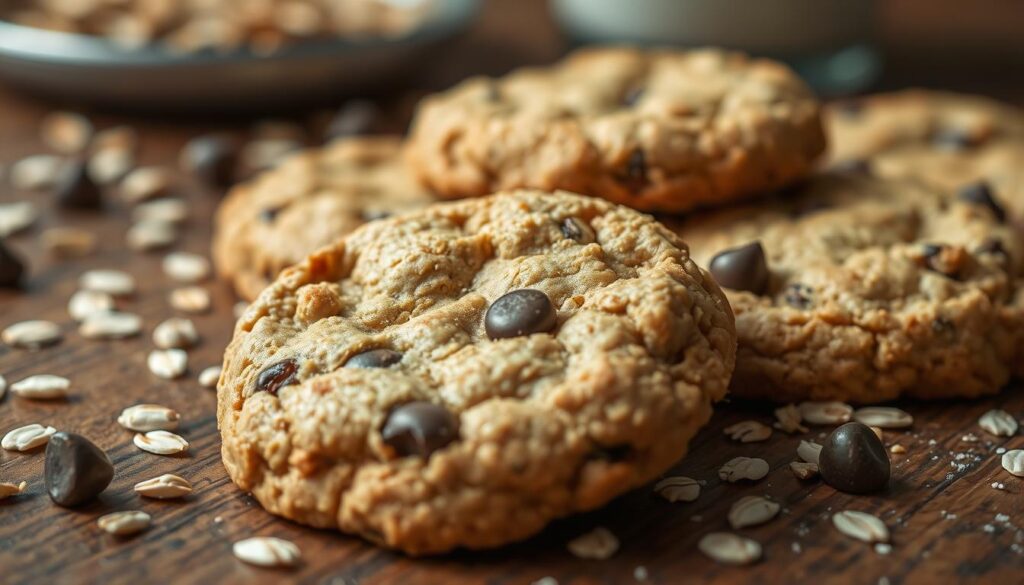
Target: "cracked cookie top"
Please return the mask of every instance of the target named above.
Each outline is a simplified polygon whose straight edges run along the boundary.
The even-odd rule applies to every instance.
[[[662,472],[684,454],[688,440],[709,417],[712,402],[723,397],[734,362],[735,329],[726,298],[714,281],[690,259],[685,243],[649,216],[597,199],[573,194],[520,191],[447,204],[366,225],[287,270],[245,311],[227,351],[218,398],[224,460],[232,478],[271,511],[314,526],[338,528],[414,554],[494,546],[535,533],[553,518],[595,507]]]
[[[818,102],[806,86],[782,64],[718,50],[673,51],[616,48],[583,50],[548,68],[525,68],[499,79],[473,78],[448,91],[424,99],[411,131],[410,154],[420,179],[443,196],[471,196],[517,187],[562,188],[601,197],[642,210],[677,212],[751,196],[784,185],[808,173],[825,147]]]
[[[257,178],[234,189],[223,202],[217,214],[213,248],[215,261],[222,276],[232,282],[237,292],[246,299],[252,299],[275,278],[280,270],[303,259],[307,254],[350,232],[368,221],[429,205],[433,198],[408,173],[403,162],[401,140],[397,137],[364,137],[341,140],[321,148],[303,152]]]
[[[739,346],[732,388],[738,395],[777,400],[845,400],[866,403],[890,400],[902,395],[924,398],[980,395],[997,391],[1007,380],[1013,359],[1012,326],[1001,314],[1014,295],[1013,274],[1020,270],[1024,256],[1017,233],[1001,221],[1004,213],[998,203],[983,196],[945,196],[912,182],[835,172],[816,176],[803,185],[766,202],[693,217],[672,226],[691,246],[695,258],[708,267],[727,292],[736,316]]]

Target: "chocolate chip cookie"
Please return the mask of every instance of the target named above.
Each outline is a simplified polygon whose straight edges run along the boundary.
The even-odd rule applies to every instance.
[[[280,166],[233,190],[221,205],[216,217],[213,254],[219,273],[233,284],[237,292],[246,299],[253,299],[271,282],[280,270],[303,259],[310,252],[339,238],[366,222],[427,205],[433,200],[430,194],[412,178],[403,161],[401,140],[394,137],[366,137],[341,140],[321,149],[308,151],[291,158]]]
[[[412,128],[410,150],[413,165],[423,181],[441,195],[452,197],[481,195],[507,188],[567,189],[604,198],[642,210],[676,212],[745,198],[786,184],[807,174],[826,146],[817,101],[807,87],[788,69],[777,63],[719,50],[677,51],[616,48],[584,50],[551,67],[522,69],[500,79],[475,78],[422,102]]]
[[[735,358],[735,327],[725,296],[713,280],[690,259],[685,243],[652,218],[593,197],[521,191],[430,207],[422,211],[367,224],[287,270],[255,300],[237,324],[218,391],[218,421],[223,440],[223,460],[232,479],[271,512],[316,527],[338,529],[411,554],[437,553],[459,547],[490,548],[534,534],[555,518],[596,507],[660,474],[685,453],[687,442],[710,415],[712,403],[724,396]]]
[[[887,401],[902,396],[921,398],[973,397],[996,392],[1007,382],[1014,359],[1013,325],[1003,314],[1016,292],[1013,275],[1019,273],[1024,255],[1017,233],[999,220],[1003,210],[981,198],[948,196],[915,183],[837,171],[812,178],[806,184],[766,202],[693,217],[672,226],[691,246],[694,258],[708,269],[726,290],[736,317],[739,346],[732,390],[739,396],[785,401],[834,399],[862,403]]]

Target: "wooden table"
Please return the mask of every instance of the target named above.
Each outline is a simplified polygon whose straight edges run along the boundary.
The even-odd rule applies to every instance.
[[[997,439],[986,435],[975,424],[980,413],[997,406],[1019,416],[1024,412],[1024,394],[1012,391],[982,402],[901,405],[917,417],[910,432],[886,432],[885,443],[905,445],[907,454],[893,456],[894,482],[887,494],[857,497],[841,494],[818,481],[799,482],[788,469],[800,438],[822,440],[825,428],[798,437],[777,433],[766,443],[742,445],[724,438],[722,428],[745,418],[771,422],[771,409],[763,405],[724,405],[673,471],[707,481],[697,502],[673,505],[655,496],[649,486],[623,496],[600,511],[558,522],[530,541],[495,551],[413,560],[334,533],[310,530],[269,515],[229,481],[220,463],[214,392],[199,387],[194,376],[205,366],[217,364],[231,334],[233,297],[223,283],[206,283],[216,303],[211,313],[194,318],[204,342],[190,353],[190,374],[179,382],[160,381],[145,368],[152,327],[174,313],[165,299],[174,284],[160,272],[161,255],[127,251],[123,244],[129,210],[115,203],[105,214],[57,212],[49,195],[16,193],[7,186],[0,188],[0,203],[29,197],[46,211],[35,229],[10,239],[11,246],[30,260],[31,272],[25,292],[0,291],[0,327],[34,317],[60,322],[66,336],[60,345],[32,353],[0,345],[0,372],[11,382],[36,373],[55,373],[72,379],[74,393],[65,403],[35,402],[11,396],[0,401],[0,433],[36,421],[86,435],[109,453],[118,470],[113,483],[98,501],[74,511],[54,506],[44,492],[42,450],[26,454],[0,451],[0,481],[29,481],[28,493],[0,502],[0,583],[320,583],[336,585],[363,583],[529,583],[549,575],[563,583],[699,582],[801,582],[815,580],[849,583],[1019,582],[1024,563],[1024,481],[1002,471],[996,449],[1022,447],[1024,438]],[[80,273],[91,268],[121,268],[137,276],[140,292],[120,307],[144,316],[147,332],[134,339],[109,343],[82,339],[64,308]],[[764,560],[741,569],[716,564],[697,551],[696,542],[707,532],[728,529],[725,514],[735,499],[766,494],[785,505],[780,517],[763,526],[740,531],[764,544]],[[183,414],[181,432],[192,444],[187,457],[160,457],[139,451],[115,420],[122,408],[143,401],[168,405]],[[36,124],[49,107],[0,89],[0,161],[7,163],[42,150]],[[527,30],[533,21],[506,11],[488,17],[467,44],[485,39],[489,46],[520,46],[522,52],[501,54],[514,61],[543,61],[561,47],[549,28],[532,28],[535,42],[517,45],[509,28]],[[232,542],[254,535],[275,535],[297,542],[304,554],[303,566],[290,572],[252,568],[231,556]],[[172,164],[183,141],[211,125],[134,119],[143,137],[142,163]],[[58,261],[46,256],[37,237],[44,227],[70,224],[90,229],[102,237],[99,252],[79,261]],[[886,556],[835,531],[830,514],[848,508],[880,515],[893,530],[893,549]],[[177,248],[206,254],[217,195],[188,186],[180,193],[192,204],[187,236]],[[579,560],[566,552],[565,541],[599,524],[618,535],[622,549],[607,561]],[[164,473],[177,473],[192,480],[197,492],[183,503],[142,500],[131,491],[134,483]],[[94,522],[102,513],[138,508],[153,515],[154,527],[136,538],[120,539],[102,533]],[[773,471],[765,480],[751,485],[724,484],[717,479],[718,466],[738,454],[768,459]],[[465,73],[442,62],[434,80],[459,77]],[[392,123],[398,127],[411,99],[397,99]],[[97,116],[100,126],[122,121],[119,117]],[[491,59],[488,68],[501,70],[511,64]],[[979,442],[963,442],[966,433],[975,433]]]

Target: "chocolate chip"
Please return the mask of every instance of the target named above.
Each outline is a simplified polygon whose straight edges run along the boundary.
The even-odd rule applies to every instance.
[[[83,436],[65,432],[59,432],[50,437],[45,453],[44,476],[45,487],[52,500],[61,506],[70,507],[84,503],[96,497],[109,485],[114,475],[114,467],[106,453]]]
[[[729,249],[719,253],[710,262],[710,272],[721,286],[735,290],[747,291],[759,295],[764,293],[768,288],[770,275],[763,247],[758,241],[740,247]]]
[[[943,128],[933,132],[931,137],[932,143],[938,147],[951,150],[964,150],[978,146],[984,141],[963,130],[956,128]]]
[[[814,292],[812,287],[799,283],[793,283],[788,286],[785,295],[785,300],[787,304],[795,308],[802,309],[807,309],[811,307],[813,303],[812,298]]]
[[[352,368],[386,368],[398,363],[402,360],[403,354],[389,349],[382,348],[365,351],[357,354],[348,359],[343,367]]]
[[[647,170],[646,157],[643,149],[637,148],[631,154],[628,159],[625,174],[625,178],[628,188],[633,191],[641,190],[647,183]]]
[[[296,375],[298,368],[298,363],[292,359],[287,359],[275,363],[261,371],[257,377],[255,391],[265,391],[277,396],[278,389],[296,383]]]
[[[6,287],[13,288],[18,286],[25,270],[25,266],[21,259],[8,249],[2,240],[0,240],[0,287]]]
[[[263,222],[267,223],[271,223],[275,221],[280,212],[284,209],[284,206],[277,206],[273,207],[264,208],[260,213],[260,218]]]
[[[873,170],[870,161],[863,159],[849,159],[835,163],[831,169],[836,172],[849,174],[864,175],[868,176],[872,175]]]
[[[79,161],[75,161],[68,164],[55,187],[57,204],[64,208],[94,210],[101,209],[103,205],[103,199],[101,189],[91,177],[85,164]]]
[[[507,293],[490,305],[485,316],[485,329],[489,338],[493,340],[534,334],[553,330],[557,324],[557,315],[551,300],[544,292],[533,289],[521,289]]]
[[[590,227],[580,220],[573,217],[564,219],[560,226],[560,230],[563,236],[580,243],[590,243],[594,241],[595,237]]]
[[[632,107],[637,104],[644,94],[644,88],[641,86],[638,86],[629,88],[624,94],[622,100],[623,106]]]
[[[378,107],[372,102],[365,100],[351,100],[341,107],[329,123],[325,132],[325,139],[329,140],[366,134],[370,131],[379,113]]]
[[[193,139],[186,145],[182,155],[182,164],[184,168],[209,186],[217,188],[226,188],[234,182],[235,171],[237,163],[238,151],[236,142],[227,136],[216,134],[199,136]]]
[[[822,477],[829,485],[843,492],[859,494],[877,491],[887,487],[890,477],[890,462],[883,444],[870,427],[858,422],[849,422],[835,429],[827,438],[820,453],[819,460],[819,470]]]
[[[396,407],[389,415],[381,432],[383,442],[393,449],[401,457],[413,455],[426,458],[456,439],[458,434],[458,419],[444,407],[425,401],[416,401]]]
[[[999,222],[1004,222],[1006,218],[1006,213],[996,200],[988,183],[984,181],[979,181],[960,188],[957,194],[959,200],[969,203],[986,207],[990,210]]]

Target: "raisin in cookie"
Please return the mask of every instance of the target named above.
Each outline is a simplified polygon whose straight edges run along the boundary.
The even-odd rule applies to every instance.
[[[739,346],[732,388],[737,395],[783,401],[832,399],[865,403],[880,402],[903,396],[922,398],[972,397],[994,393],[1007,382],[1014,359],[1013,326],[1003,315],[1015,292],[1014,274],[1020,270],[1024,255],[1017,233],[998,220],[1002,210],[986,202],[947,196],[912,182],[835,172],[812,178],[804,185],[772,201],[689,218],[672,226],[690,245],[695,259],[707,267],[727,292],[736,317]]]
[[[350,232],[367,221],[425,206],[433,199],[407,172],[403,163],[401,140],[390,137],[369,137],[342,140],[320,149],[304,152],[290,159],[280,166],[233,190],[218,210],[214,235],[213,254],[219,273],[232,283],[239,294],[247,299],[255,298],[274,278],[280,270],[301,260],[312,251]]]
[[[412,554],[436,553],[459,547],[490,548],[534,534],[552,519],[600,506],[615,496],[657,476],[685,453],[688,441],[710,416],[712,402],[724,396],[735,358],[735,327],[725,296],[712,279],[692,261],[681,239],[648,216],[590,197],[522,191],[448,204],[368,224],[283,272],[244,313],[227,352],[218,395],[218,419],[223,441],[223,460],[232,479],[271,512],[315,527],[336,528]]]
[[[410,149],[413,166],[427,185],[444,196],[472,196],[515,187],[563,188],[604,198],[642,210],[677,212],[744,198],[788,183],[808,173],[825,144],[818,103],[807,87],[788,69],[777,63],[718,50],[680,51],[646,51],[618,48],[584,50],[549,68],[525,68],[498,80],[477,78],[423,101],[413,124]]]

